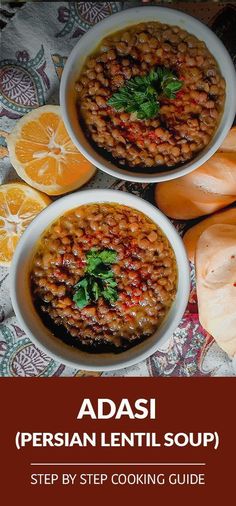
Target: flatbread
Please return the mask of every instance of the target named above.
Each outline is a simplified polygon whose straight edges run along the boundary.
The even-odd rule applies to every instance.
[[[196,251],[196,268],[197,290],[200,323],[215,339],[221,348],[231,356],[236,356],[236,225],[214,224],[203,232],[198,241]]]

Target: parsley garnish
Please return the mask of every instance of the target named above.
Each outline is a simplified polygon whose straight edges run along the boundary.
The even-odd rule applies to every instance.
[[[93,248],[86,254],[86,259],[87,263],[84,277],[74,286],[75,292],[73,296],[73,300],[77,306],[81,309],[93,302],[96,302],[101,295],[108,303],[113,303],[118,299],[117,282],[115,281],[114,272],[109,266],[117,261],[117,255],[116,251],[109,249],[99,251],[95,248]]]
[[[129,113],[136,113],[138,119],[144,120],[152,118],[158,114],[160,107],[159,97],[163,95],[171,99],[176,98],[176,92],[180,90],[183,84],[171,70],[159,67],[155,70],[153,69],[147,76],[137,76],[129,80],[108,100],[108,104],[118,111],[123,110]]]

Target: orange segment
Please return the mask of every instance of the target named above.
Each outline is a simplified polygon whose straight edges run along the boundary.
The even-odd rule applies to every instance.
[[[42,209],[42,203],[32,198],[28,197],[27,200],[26,198],[20,207],[18,214],[19,213],[20,215],[22,220],[28,220],[33,217],[35,217]]]
[[[15,148],[16,155],[19,161],[20,162],[24,164],[33,160],[42,158],[44,154],[48,152],[49,151],[45,149],[45,145],[34,142],[27,140],[22,139],[17,142]]]
[[[0,216],[4,214],[6,211],[7,213],[7,203],[4,195],[0,193]]]
[[[35,141],[40,142],[43,144],[47,144],[49,139],[49,137],[46,132],[42,125],[37,121],[29,121],[28,123],[22,126],[22,129],[21,136],[23,139],[35,142]]]
[[[55,136],[55,140],[59,145],[63,145],[65,146],[68,141],[71,143],[76,153],[77,152],[78,152],[77,148],[74,146],[69,137],[63,121],[61,121],[59,125]]]
[[[5,266],[6,265],[10,263],[12,258],[13,252],[14,252],[19,239],[17,236],[13,236],[9,237],[10,236],[6,236],[3,238],[0,237],[0,264]]]
[[[78,150],[70,139],[60,114],[60,106],[43,106],[31,112],[22,118],[17,122],[16,126],[8,137],[8,145],[11,162],[20,177],[33,187],[49,195],[60,195],[78,188],[87,182],[95,173],[95,168]]]
[[[69,153],[71,154],[67,154],[65,160],[60,162],[60,168],[58,176],[58,183],[63,185],[63,180],[67,186],[73,183],[77,180],[78,176],[82,178],[86,178],[87,172],[87,160],[80,154]],[[68,162],[70,166],[70,171],[67,170],[67,166]]]
[[[77,153],[79,155],[78,151],[74,144],[70,140],[68,141],[64,144],[64,149],[67,151],[65,152],[73,153]]]
[[[5,200],[7,207],[7,209],[8,213],[13,215],[17,214],[19,209],[22,205],[25,199],[25,192],[23,188],[14,186],[13,187],[9,186],[7,192],[4,192]]]
[[[48,197],[33,189],[27,185],[22,183],[12,183],[0,186],[0,264],[5,266],[9,265],[20,237],[30,222],[34,219],[36,215],[44,209],[51,201]]]
[[[60,120],[61,122],[60,116],[56,115],[55,113],[49,112],[47,113],[42,113],[39,119],[40,124],[42,125],[49,139],[50,139],[52,135],[55,135],[59,125]]]
[[[49,186],[55,184],[58,176],[58,169],[56,161],[54,158],[46,157],[45,158],[33,161],[25,165],[25,173],[32,182],[32,187],[34,182],[40,184]]]

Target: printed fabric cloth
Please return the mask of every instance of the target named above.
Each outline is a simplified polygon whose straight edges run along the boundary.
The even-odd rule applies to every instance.
[[[104,18],[124,8],[130,7],[140,2],[26,2],[16,13],[2,30],[1,43],[0,80],[0,184],[18,179],[9,161],[7,147],[7,135],[20,117],[31,110],[46,103],[57,104],[60,79],[66,59],[74,46],[85,31]],[[199,324],[194,275],[194,270],[192,265],[192,284],[189,304],[179,327],[164,348],[160,349],[146,361],[129,368],[114,372],[101,374],[107,376],[236,376],[236,363],[227,356],[218,346],[213,339]],[[13,311],[9,294],[9,271],[5,268],[0,268],[0,376],[26,377],[73,376],[94,375],[58,363],[34,346],[19,325]],[[197,3],[178,3],[176,7],[194,15],[210,25],[222,39],[236,61],[236,42],[235,38],[236,10],[233,4]],[[153,202],[153,185],[140,184],[121,181],[98,171],[96,176],[86,187],[91,188],[114,188],[133,193]],[[181,235],[187,226],[185,222],[174,222]],[[6,4],[5,11],[13,9]]]

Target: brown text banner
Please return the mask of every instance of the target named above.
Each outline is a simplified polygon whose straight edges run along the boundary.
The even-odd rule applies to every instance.
[[[1,427],[0,438],[1,460],[0,494],[8,499],[6,504],[13,504],[14,499],[24,496],[24,504],[48,504],[52,501],[62,503],[71,499],[85,500],[87,505],[101,501],[137,499],[139,503],[154,499],[174,499],[177,504],[187,504],[190,499],[204,505],[208,498],[214,499],[215,506],[232,497],[234,488],[235,418],[234,400],[236,383],[234,378],[171,378],[92,378],[9,379],[0,380],[1,405]]]

